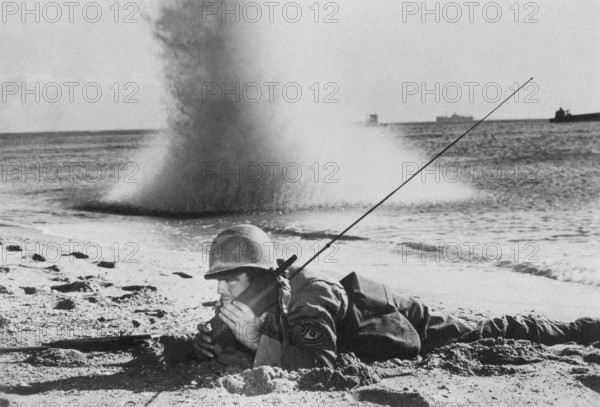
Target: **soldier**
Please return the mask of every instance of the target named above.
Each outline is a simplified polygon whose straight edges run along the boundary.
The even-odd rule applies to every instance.
[[[383,360],[391,358],[411,358],[452,342],[468,342],[484,338],[524,339],[548,345],[573,341],[585,345],[600,340],[600,319],[582,318],[568,324],[529,316],[516,317],[510,316],[483,320],[474,329],[461,319],[439,313],[409,297],[392,293],[386,286],[362,278],[353,272],[337,283],[318,273],[303,270],[289,282],[291,295],[282,294],[279,304],[275,303],[261,315],[255,315],[250,306],[234,299],[249,288],[273,267],[273,243],[260,228],[250,225],[238,225],[225,230],[216,237],[211,248],[208,271],[204,278],[218,280],[218,292],[221,296],[217,314],[219,319],[231,329],[238,345],[253,357],[253,366],[270,365],[289,370],[317,367],[332,367],[339,352],[353,352],[365,361]],[[211,331],[206,325],[200,324],[193,350],[199,358],[213,358],[223,352],[219,344],[213,343]],[[282,314],[283,307],[289,311]]]
[[[245,290],[263,273],[267,273],[274,266],[273,245],[269,237],[260,228],[250,225],[238,225],[225,230],[216,237],[209,256],[209,269],[204,278],[218,280],[217,293],[221,295],[218,311],[219,318],[230,328],[238,342],[254,354],[254,367],[263,365],[278,366],[287,370],[333,365],[337,356],[337,335],[347,309],[347,297],[342,285],[318,273],[304,270],[290,281],[291,295],[287,304],[286,333],[282,332],[280,307],[276,304],[268,311],[258,317],[247,304],[233,300]],[[201,324],[195,343],[195,355],[212,358],[219,349],[212,341],[209,328]]]

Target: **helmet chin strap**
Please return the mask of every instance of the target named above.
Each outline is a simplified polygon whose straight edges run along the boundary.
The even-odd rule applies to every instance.
[[[292,293],[290,283],[288,277],[286,268],[282,269],[286,263],[290,265],[295,261],[295,255],[277,268],[282,271],[273,271],[279,288],[279,302],[280,316],[279,321],[281,332],[281,336],[284,343],[289,341],[288,334],[288,321],[287,317]]]

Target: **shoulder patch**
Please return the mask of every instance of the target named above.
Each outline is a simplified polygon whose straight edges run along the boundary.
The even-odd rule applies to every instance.
[[[308,345],[317,345],[321,344],[325,342],[325,335],[322,327],[309,321],[303,321],[299,328],[299,332],[300,340],[304,343]]]

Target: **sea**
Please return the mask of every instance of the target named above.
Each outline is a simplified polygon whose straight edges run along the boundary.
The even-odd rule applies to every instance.
[[[334,145],[331,160],[305,164],[291,162],[274,164],[229,162],[224,168],[214,163],[199,165],[190,154],[164,154],[174,146],[169,131],[131,131],[0,134],[0,223],[27,226],[51,235],[83,239],[105,247],[124,247],[118,261],[127,261],[132,243],[137,250],[175,255],[182,252],[205,253],[218,232],[234,224],[249,223],[262,227],[274,239],[274,257],[287,257],[297,253],[301,265],[396,187],[409,180],[392,198],[372,212],[309,265],[336,278],[353,271],[452,312],[467,308],[494,314],[536,312],[557,319],[571,319],[582,316],[600,316],[600,122],[556,124],[543,120],[505,120],[484,122],[421,173],[410,179],[419,168],[465,131],[473,123],[401,123],[366,129],[355,125],[353,131],[361,136],[347,141],[354,146]],[[197,205],[198,193],[214,196],[206,206]],[[278,194],[265,187],[279,179]],[[386,139],[385,156],[374,147]],[[206,260],[198,263],[199,276],[207,270]],[[211,193],[207,185],[228,185]],[[270,178],[266,175],[282,171],[284,176]],[[343,151],[343,157],[337,162],[335,153]]]

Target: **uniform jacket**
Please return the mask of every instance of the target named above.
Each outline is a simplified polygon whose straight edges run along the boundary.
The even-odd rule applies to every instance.
[[[332,367],[337,357],[337,345],[338,335],[348,307],[348,299],[343,287],[337,282],[333,281],[320,273],[308,270],[304,270],[290,281],[291,295],[287,320],[287,335],[283,335],[281,328],[279,307],[275,306],[267,313],[265,321],[261,329],[261,335],[254,361],[254,367],[265,365],[280,367],[287,370],[294,370],[302,368],[325,367]]]

